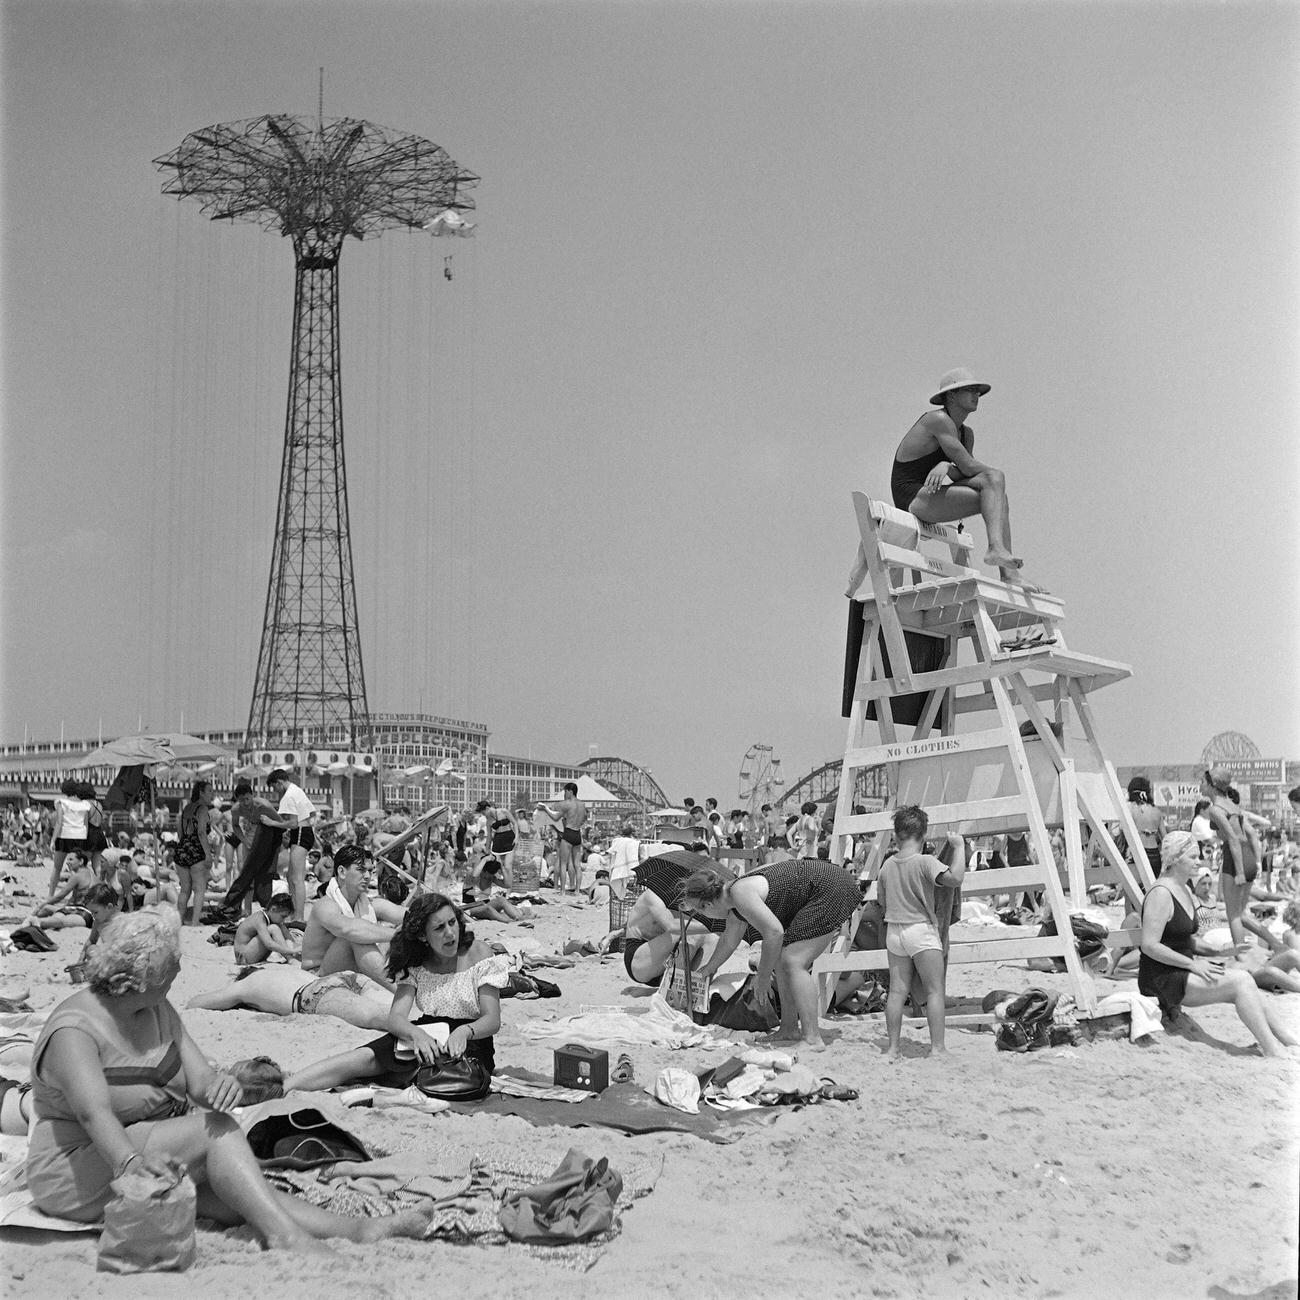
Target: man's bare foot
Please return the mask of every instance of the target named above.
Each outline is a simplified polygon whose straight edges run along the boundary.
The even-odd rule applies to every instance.
[[[885,1055],[885,1060],[891,1063],[898,1062],[901,1058],[900,1049],[896,1046],[887,1048]]]
[[[1023,559],[999,547],[991,547],[987,551],[983,559],[985,565],[994,566],[1000,569],[1020,569],[1023,565]]]
[[[828,1045],[820,1036],[814,1039],[809,1039],[805,1038],[798,1040],[801,1048],[805,1051],[810,1052],[821,1052],[825,1051]]]
[[[1045,589],[1027,580],[1017,568],[1000,567],[999,571],[1003,581],[1018,587],[1027,594],[1045,594]]]

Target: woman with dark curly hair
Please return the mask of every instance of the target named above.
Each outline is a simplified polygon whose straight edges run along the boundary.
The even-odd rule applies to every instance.
[[[1139,774],[1131,778],[1127,787],[1127,793],[1130,815],[1141,839],[1141,848],[1148,860],[1153,878],[1161,874],[1161,858],[1160,845],[1166,832],[1165,818],[1154,806],[1151,783],[1146,776]],[[1135,861],[1139,846],[1134,845],[1130,847],[1130,854]]]
[[[463,911],[442,894],[420,894],[411,904],[388,949],[387,972],[396,986],[388,1021],[389,1033],[362,1047],[315,1063],[286,1078],[285,1090],[321,1090],[364,1079],[390,1087],[405,1088],[412,1083],[419,1065],[441,1058],[477,1057],[491,1074],[495,1067],[493,1034],[500,1028],[500,992],[509,982],[509,958],[497,955],[466,928]]]
[[[178,910],[184,923],[195,926],[200,924],[210,872],[215,862],[210,833],[210,816],[215,797],[214,787],[210,781],[201,779],[193,783],[189,800],[180,812],[179,837],[174,863],[179,883]],[[187,909],[190,913],[189,921],[185,921]]]

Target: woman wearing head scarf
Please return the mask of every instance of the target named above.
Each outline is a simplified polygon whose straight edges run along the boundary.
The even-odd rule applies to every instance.
[[[189,1035],[167,996],[180,968],[180,919],[173,910],[135,912],[112,920],[87,958],[88,987],[65,1000],[50,1015],[32,1053],[32,1102],[35,1114],[28,1149],[26,1178],[36,1206],[48,1214],[87,1223],[97,1222],[113,1195],[112,1183],[130,1169],[171,1179],[171,1166],[181,1164],[197,1187],[197,1214],[225,1226],[248,1224],[268,1247],[301,1251],[318,1250],[317,1239],[337,1236],[364,1243],[395,1235],[423,1236],[427,1217],[413,1213],[364,1220],[333,1214],[270,1187],[231,1111],[243,1103],[243,1088],[235,1078],[212,1067]]]
[[[1285,1056],[1285,1048],[1300,1046],[1273,1015],[1250,974],[1241,969],[1225,970],[1223,963],[1209,959],[1204,942],[1198,939],[1197,903],[1189,882],[1200,867],[1199,848],[1190,832],[1176,831],[1166,836],[1161,846],[1162,872],[1142,903],[1142,934],[1138,976],[1139,993],[1156,998],[1166,1019],[1177,1020],[1183,1008],[1230,1002],[1266,1056]]]

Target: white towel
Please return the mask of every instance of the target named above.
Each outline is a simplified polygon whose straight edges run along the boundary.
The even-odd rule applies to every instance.
[[[377,923],[377,918],[369,897],[362,893],[355,908],[348,903],[337,881],[332,879],[327,887],[325,896],[336,904],[345,915],[373,923]]]
[[[1111,994],[1099,1001],[1096,1010],[1097,1016],[1118,1014],[1128,1010],[1131,1020],[1130,1041],[1135,1041],[1142,1036],[1164,1031],[1158,1003],[1155,999],[1142,995],[1135,990],[1126,990]]]

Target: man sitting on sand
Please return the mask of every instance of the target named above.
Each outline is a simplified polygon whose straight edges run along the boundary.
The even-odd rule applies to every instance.
[[[283,1016],[294,1014],[330,1015],[360,1028],[385,1031],[393,993],[366,976],[350,970],[320,977],[289,966],[246,967],[231,983],[220,989],[196,996],[187,1004],[189,1008],[219,1011],[245,1009]]]
[[[380,949],[391,941],[403,914],[402,910],[382,899],[370,900],[365,891],[367,871],[365,850],[357,846],[350,846],[340,850],[335,860],[335,879],[329,882],[324,896],[315,901],[308,916],[301,952],[302,969],[324,975],[350,970],[365,974],[391,992],[394,987],[385,974],[385,955]]]
[[[972,453],[974,434],[965,421],[977,411],[980,398],[990,392],[990,385],[977,381],[970,370],[959,368],[945,374],[930,401],[938,409],[922,414],[905,434],[896,451],[891,474],[891,489],[894,507],[909,511],[921,522],[933,524],[952,522],[979,515],[984,519],[988,542],[984,562],[997,567],[1003,580],[1031,591],[1039,590],[1021,576],[1022,559],[1013,551],[1004,471],[976,459]],[[860,552],[847,594],[852,599],[866,573],[865,557]]]
[[[264,909],[256,908],[237,925],[234,941],[234,957],[236,965],[251,966],[264,962],[271,953],[278,953],[286,958],[295,958],[299,955],[287,925],[293,913],[293,900],[289,894],[276,894]]]
[[[55,930],[65,928],[92,927],[93,919],[86,905],[87,896],[100,882],[84,856],[70,852],[67,856],[64,870],[65,880],[46,902],[24,920],[24,924],[44,930]],[[116,905],[118,896],[111,890]]]
[[[653,889],[642,890],[628,917],[623,936],[623,960],[628,976],[638,983],[657,987],[680,936],[680,921]],[[688,927],[688,939],[695,948],[694,939],[709,940],[716,944],[717,936],[711,933],[700,922],[692,921]]]

